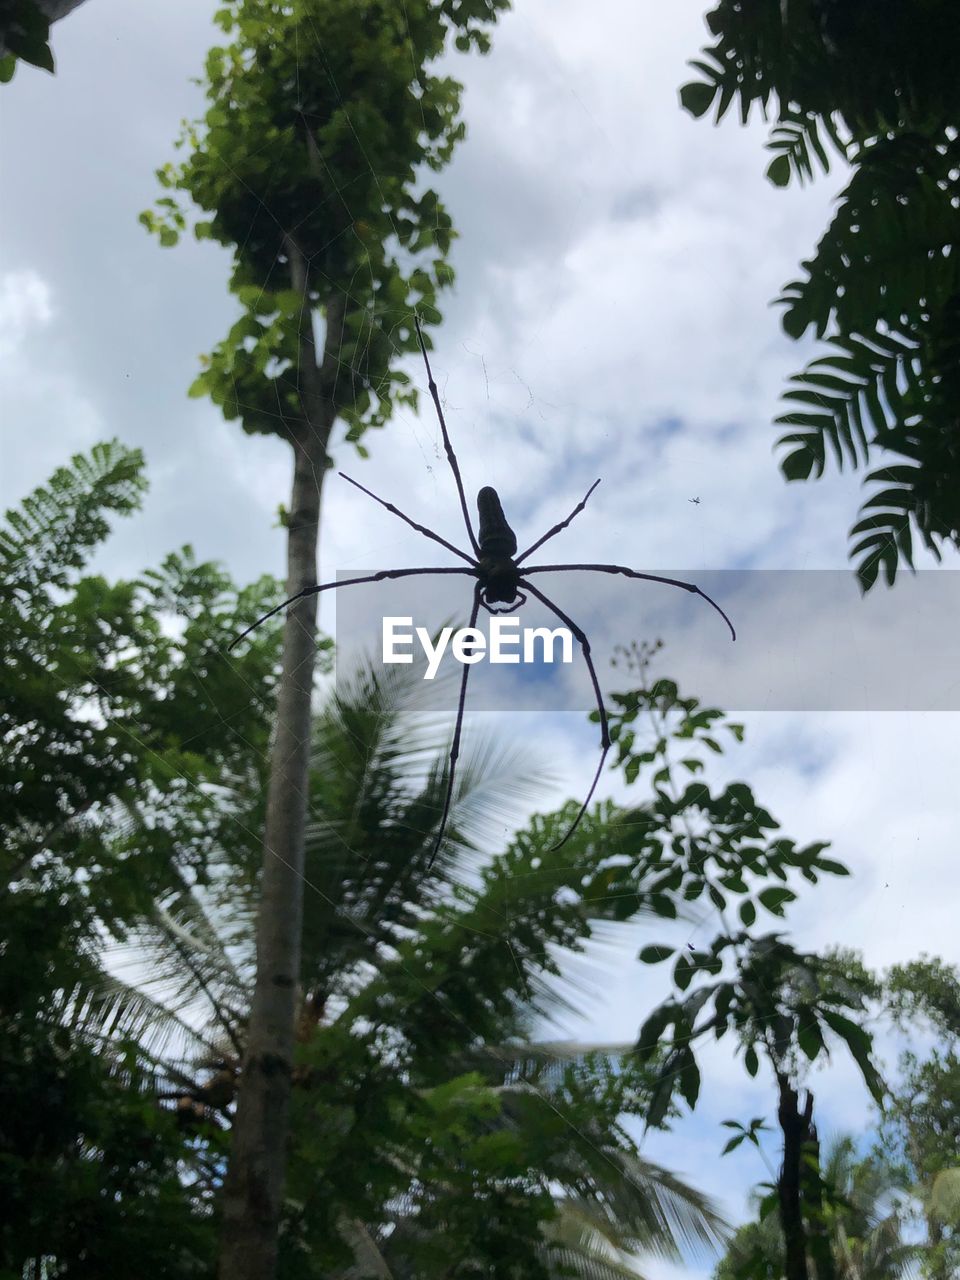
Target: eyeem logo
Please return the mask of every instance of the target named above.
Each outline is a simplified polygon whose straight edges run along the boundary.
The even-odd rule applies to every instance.
[[[454,659],[471,666],[487,657],[491,663],[504,664],[534,663],[538,661],[538,640],[541,645],[539,660],[548,663],[555,662],[555,644],[560,643],[560,661],[567,664],[573,662],[573,635],[567,628],[523,628],[521,636],[520,621],[517,617],[492,615],[489,626],[489,647],[486,634],[475,628],[442,627],[435,644],[428,630],[419,626],[412,631],[413,617],[384,617],[382,629],[382,654],[384,664],[412,664],[414,637],[418,640],[427,660],[424,679],[433,680],[449,644]],[[402,653],[401,647],[412,651]]]

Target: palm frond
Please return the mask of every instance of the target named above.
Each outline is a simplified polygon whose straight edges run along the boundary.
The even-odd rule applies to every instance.
[[[642,1280],[643,1273],[624,1251],[613,1247],[595,1224],[591,1216],[582,1212],[582,1206],[567,1199],[561,1199],[557,1206],[557,1217],[542,1226],[547,1245],[543,1252],[544,1261],[553,1277],[574,1277],[578,1280]]]

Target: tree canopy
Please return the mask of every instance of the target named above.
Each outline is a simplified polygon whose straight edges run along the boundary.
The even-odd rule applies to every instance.
[[[194,232],[234,250],[235,262],[231,285],[244,313],[210,355],[190,394],[209,395],[229,419],[240,418],[245,430],[291,437],[305,416],[300,387],[302,317],[313,305],[327,308],[327,348],[334,353],[322,366],[321,393],[348,426],[347,439],[358,444],[366,428],[384,426],[395,403],[416,403],[407,375],[395,366],[397,356],[418,350],[412,317],[417,310],[426,324],[437,323],[436,292],[454,281],[448,255],[454,234],[451,219],[437,193],[423,184],[423,169],[440,170],[466,130],[459,116],[460,84],[429,70],[452,35],[459,49],[489,49],[488,27],[509,0],[413,0],[400,8],[383,0],[232,0],[217,15],[229,43],[209,50],[205,71],[209,108],[203,120],[187,127],[178,145],[190,148],[186,161],[157,170],[166,194],[140,220],[169,247],[189,225],[182,195],[210,216],[194,223]],[[303,262],[306,298],[292,269]]]

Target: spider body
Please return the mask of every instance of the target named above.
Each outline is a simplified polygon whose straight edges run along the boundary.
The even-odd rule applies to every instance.
[[[523,604],[526,598],[519,590],[520,570],[514,559],[518,549],[517,537],[507,521],[498,494],[494,488],[486,486],[479,491],[477,501],[479,520],[477,539],[479,547],[476,569],[476,575],[481,587],[481,603],[490,612],[509,612]],[[513,607],[506,610],[491,610],[496,603]]]
[[[492,614],[513,612],[527,602],[527,591],[569,628],[579,643],[595,696],[600,728],[601,755],[588,794],[570,827],[555,848],[562,846],[576,830],[595,792],[611,742],[607,717],[588,639],[583,629],[529,579],[534,575],[562,572],[598,572],[677,587],[701,597],[721,615],[735,640],[736,633],[726,613],[713,599],[692,582],[639,571],[622,565],[586,563],[524,566],[523,562],[539,547],[566,528],[583,509],[600,481],[595,481],[577,507],[519,555],[517,537],[507,521],[497,491],[488,485],[479,491],[477,501],[479,522],[476,535],[471,522],[458,463],[449,437],[438,392],[417,316],[413,320],[428,376],[428,385],[440,425],[445,450],[455,482],[472,554],[464,551],[343,473],[339,475],[403,521],[465,562],[466,566],[387,569],[371,574],[306,587],[258,619],[231,643],[231,648],[267,619],[301,598],[336,588],[406,577],[433,575],[465,575],[475,581],[469,627],[475,628],[481,606]],[[427,868],[431,867],[441,846],[452,799],[470,665],[464,663],[449,762],[445,799]]]

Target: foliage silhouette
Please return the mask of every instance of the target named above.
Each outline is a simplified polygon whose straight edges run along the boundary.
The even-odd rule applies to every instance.
[[[863,479],[867,495],[850,535],[860,583],[868,591],[881,573],[892,584],[899,566],[913,567],[914,535],[939,560],[944,543],[960,547],[960,275],[960,101],[954,56],[960,41],[960,14],[951,0],[832,3],[828,0],[766,0],[749,6],[723,0],[706,16],[713,42],[693,64],[701,77],[681,89],[681,103],[695,116],[703,116],[715,102],[718,122],[737,100],[744,123],[755,103],[774,124],[767,147],[775,153],[766,174],[778,186],[813,178],[815,168],[829,170],[831,150],[854,169],[813,258],[802,263],[804,275],[783,288],[783,329],[796,339],[810,329],[829,340],[829,350],[792,379],[785,400],[782,470],[789,481],[821,476],[831,455],[838,468],[872,468]]]

